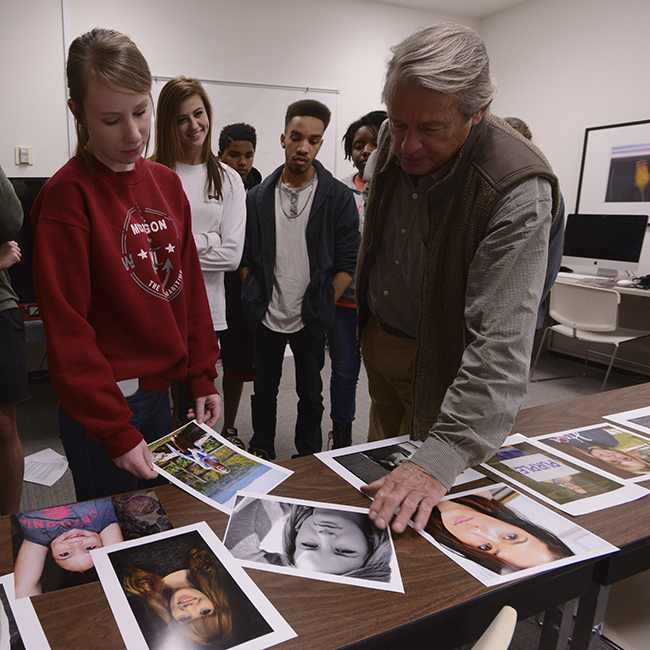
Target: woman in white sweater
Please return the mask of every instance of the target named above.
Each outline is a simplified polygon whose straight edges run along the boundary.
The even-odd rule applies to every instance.
[[[212,150],[212,108],[206,91],[198,80],[180,77],[168,81],[161,91],[157,107],[155,161],[163,164],[178,172],[191,205],[192,217],[192,228],[206,285],[214,329],[217,334],[227,328],[225,304],[224,272],[236,270],[240,262],[244,241],[246,217],[245,190],[239,174],[220,162]],[[186,413],[185,408],[180,408],[178,413]]]

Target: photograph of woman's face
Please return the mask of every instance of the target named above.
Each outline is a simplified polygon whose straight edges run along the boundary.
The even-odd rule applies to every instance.
[[[447,500],[439,503],[437,507],[440,511],[443,525],[452,535],[462,543],[498,557],[506,563],[523,569],[540,565],[554,560],[545,543],[529,533],[518,527],[477,511],[466,505]]]
[[[212,614],[214,610],[214,606],[207,596],[200,591],[190,587],[182,587],[174,592],[170,600],[170,611],[173,618],[182,625],[203,618]]]
[[[589,448],[589,453],[593,456],[610,464],[622,467],[631,470],[650,470],[650,466],[642,461],[627,454],[614,449],[595,446]]]
[[[369,543],[363,531],[363,515],[359,513],[340,511],[336,512],[326,509],[318,509],[302,523],[297,533],[294,560],[296,568],[340,575],[354,570],[363,564],[370,550]]]

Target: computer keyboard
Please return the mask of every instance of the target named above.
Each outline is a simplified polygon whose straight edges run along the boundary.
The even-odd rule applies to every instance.
[[[612,288],[617,286],[616,279],[609,278],[605,278],[593,276],[586,276],[578,280],[576,284],[590,286],[606,288]]]

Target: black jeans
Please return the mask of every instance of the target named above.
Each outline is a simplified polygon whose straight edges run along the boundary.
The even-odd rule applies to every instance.
[[[161,477],[149,480],[142,480],[114,464],[104,443],[97,443],[87,436],[85,428],[70,416],[60,404],[59,409],[59,427],[60,437],[72,472],[77,501],[89,500],[156,486],[166,484],[166,480]],[[147,443],[153,442],[173,431],[168,391],[159,393],[139,388],[135,394],[127,398],[127,402],[133,414],[130,423],[141,432]]]
[[[305,327],[296,333],[288,334],[273,331],[261,324],[254,331],[255,352],[255,368],[254,393],[251,398],[252,410],[253,437],[249,446],[265,450],[271,458],[275,458],[274,440],[276,431],[277,409],[277,395],[282,372],[282,365],[287,341],[293,353],[296,378],[296,391],[299,399],[297,418],[295,429],[295,444],[299,455],[304,456],[321,451],[322,443],[321,421],[323,412],[322,383],[321,373],[324,363],[325,335],[314,335]]]

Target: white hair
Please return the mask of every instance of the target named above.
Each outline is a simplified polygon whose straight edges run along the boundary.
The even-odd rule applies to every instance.
[[[427,27],[418,29],[399,44],[392,48],[393,56],[389,62],[382,97],[383,102],[388,103],[394,85],[397,81],[434,90],[446,94],[456,95],[459,100],[459,108],[467,120],[489,104],[496,92],[496,82],[489,69],[489,58],[484,44],[474,30],[454,23],[440,23]]]

